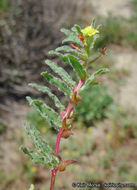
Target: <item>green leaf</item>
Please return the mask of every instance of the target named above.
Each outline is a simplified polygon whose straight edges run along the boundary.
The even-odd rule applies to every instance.
[[[63,106],[57,96],[52,93],[49,88],[44,86],[38,85],[34,83],[30,83],[29,86],[31,86],[35,88],[39,91],[44,92],[42,93],[47,93],[49,96],[50,97],[54,100],[56,107],[57,107],[62,110],[64,110],[65,106],[64,108],[64,104]]]
[[[60,53],[56,51],[52,50],[48,52],[50,53],[49,54],[55,55],[61,57],[61,58],[65,64],[68,60],[67,57],[67,56]]]
[[[44,156],[39,156],[38,153],[35,152],[31,149],[25,148],[27,147],[22,146],[21,149],[22,151],[30,157],[35,164],[39,164],[40,163],[46,165],[48,165],[47,159],[46,161]]]
[[[93,18],[91,25],[94,29],[95,27],[95,18]]]
[[[37,153],[35,152],[31,149],[25,148],[27,147],[22,146],[21,149],[24,153],[28,155],[35,164],[42,164],[51,168],[51,169],[56,168],[56,167],[59,163],[59,161],[55,160],[55,156],[54,158],[52,155],[50,155],[51,157],[50,161],[46,159],[46,157],[45,156],[41,156]]]
[[[49,160],[49,155],[52,151],[52,148],[44,141],[40,135],[40,132],[32,125],[27,124],[29,123],[24,122],[24,127],[28,135],[35,145],[36,149],[37,147],[38,152],[42,154]]]
[[[27,133],[30,138],[34,144],[37,150],[40,154],[36,153],[32,150],[27,149],[26,147],[22,146],[21,149],[24,153],[29,155],[33,161],[33,162],[37,164],[40,163],[48,166],[53,168],[59,164],[59,159],[50,153],[54,152],[53,151],[51,147],[44,141],[40,135],[40,132],[32,125],[27,124],[29,123],[24,122],[24,126]]]
[[[80,63],[78,59],[78,58],[75,57],[71,55],[67,55],[69,62],[77,73],[81,79],[85,79],[87,74],[86,73],[86,72],[83,67]]]
[[[93,37],[93,40],[90,46],[90,51],[93,49],[96,41],[99,37],[100,35],[99,34],[95,34]]]
[[[102,26],[102,24],[99,24],[96,29],[99,30]]]
[[[72,87],[73,87],[73,89],[76,84],[72,79],[70,75],[61,67],[60,67],[55,63],[49,60],[47,60],[45,61],[48,66],[56,73],[60,76],[61,76],[64,81]]]
[[[102,74],[104,74],[110,70],[106,68],[101,68],[103,69],[100,69],[96,72],[91,75],[85,82],[85,84],[81,87],[80,91],[84,90],[87,86],[88,88],[88,85],[92,84],[93,80],[98,76]]]
[[[51,108],[45,104],[40,100],[34,99],[35,100],[30,99],[32,98],[27,96],[26,98],[31,106],[37,111],[38,111],[41,116],[47,121],[48,121],[49,124],[57,130],[59,130],[61,126],[61,122],[62,123],[59,115]]]
[[[82,44],[81,46],[80,41],[78,44],[77,40],[76,40],[72,38],[68,37],[69,38],[65,38],[62,42],[62,44],[66,43],[71,42],[77,45],[82,48]]]
[[[83,33],[81,31],[81,27],[79,25],[75,24],[72,28],[72,31],[77,32],[75,33],[83,35]]]
[[[75,50],[69,46],[65,45],[63,46],[62,46],[56,49],[56,51],[61,51],[69,53],[72,53],[77,56],[83,59],[83,61],[86,61],[88,59],[87,55],[85,55]]]
[[[80,46],[81,48],[82,46],[82,45],[79,38],[78,37],[74,32],[72,32],[69,30],[62,28],[61,31],[62,32],[68,37],[62,41],[62,43],[71,42],[72,42]]]
[[[70,97],[72,96],[72,91],[71,90],[61,79],[57,78],[50,74],[46,72],[41,73],[42,75],[43,76],[52,84],[54,85],[61,91],[66,95]]]

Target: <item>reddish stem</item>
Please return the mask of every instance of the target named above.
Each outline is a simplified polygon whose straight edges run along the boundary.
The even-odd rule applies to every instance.
[[[77,91],[78,93],[78,91],[83,84],[85,80],[86,79],[80,79],[79,83],[78,84],[75,89],[75,91]]]
[[[58,170],[58,167],[57,169],[53,169],[51,175],[51,181],[50,190],[54,190],[54,186],[55,182],[56,174]]]
[[[63,127],[61,127],[58,133],[55,147],[55,153],[58,154],[59,150],[60,141],[61,139],[61,135],[63,131]],[[50,190],[54,190],[54,187],[56,175],[59,168],[58,167],[52,170],[51,179]],[[63,120],[68,118],[70,112],[73,105],[73,104],[71,97],[65,114],[62,119],[62,126],[63,124]],[[74,88],[73,93],[78,92],[78,91],[83,84],[85,80],[84,79],[80,79],[80,80],[77,86]],[[61,114],[60,114],[61,116],[63,115]]]
[[[70,99],[66,112],[66,113],[63,117],[64,120],[66,117],[66,120],[71,110],[72,106],[72,99]]]
[[[60,128],[60,129],[57,136],[56,144],[55,149],[55,153],[58,154],[59,148],[61,137],[62,131],[63,133],[63,128]]]

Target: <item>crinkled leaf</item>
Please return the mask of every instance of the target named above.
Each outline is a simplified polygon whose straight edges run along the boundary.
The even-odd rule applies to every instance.
[[[90,51],[93,49],[96,41],[99,37],[100,35],[99,34],[95,34],[93,37],[93,40],[90,46]]]
[[[78,37],[74,32],[72,32],[69,30],[62,28],[61,31],[62,32],[68,37],[62,41],[62,43],[71,42],[72,42],[80,46],[81,48],[82,46],[82,45],[79,38]]]
[[[81,27],[79,25],[75,24],[72,28],[72,31],[77,32],[75,33],[83,35],[83,33],[81,31]]]
[[[42,163],[40,164],[48,165],[47,159],[46,161],[44,156],[39,156],[38,153],[34,152],[32,149],[28,149],[28,148],[22,146],[21,149],[22,151],[30,157],[35,164],[37,164]]]
[[[73,89],[76,84],[72,79],[70,75],[61,67],[60,67],[55,63],[49,60],[47,60],[45,61],[48,66],[56,73],[60,76],[61,76],[64,81],[72,87],[73,87]]]
[[[75,50],[69,46],[65,45],[63,46],[62,46],[56,49],[56,51],[61,51],[69,53],[72,53],[77,56],[83,59],[83,61],[86,61],[88,59],[87,55],[85,55],[81,53],[80,52]]]
[[[49,54],[55,55],[61,57],[61,58],[65,64],[68,60],[67,57],[67,56],[60,53],[56,51],[51,50],[50,52],[49,50]]]
[[[46,143],[40,135],[40,132],[32,125],[27,124],[29,123],[24,122],[24,127],[28,135],[35,145],[36,149],[37,147],[38,152],[42,154],[49,159],[48,157],[49,153],[53,152],[52,151],[52,148]]]
[[[59,159],[58,161],[57,158],[51,155],[49,156],[51,157],[50,160],[47,160],[45,156],[42,156],[35,152],[31,149],[25,148],[27,147],[22,146],[21,149],[24,153],[28,155],[35,164],[42,164],[51,168],[51,169],[56,168],[56,167],[59,163]]]
[[[47,105],[42,102],[41,100],[37,100],[37,99],[32,100],[30,96],[29,98],[28,96],[26,97],[29,103],[35,110],[39,112],[42,117],[47,121],[48,121],[49,124],[57,130],[59,130],[61,126],[61,122],[62,123],[59,115],[51,108]]]
[[[63,45],[65,43],[71,42],[78,45],[78,46],[82,47],[81,43],[78,43],[77,40],[74,39],[70,37],[66,38],[62,41]]]
[[[78,58],[75,57],[71,55],[67,55],[69,62],[77,73],[81,79],[85,79],[87,74],[86,73],[86,72],[83,67],[80,63],[78,59]]]
[[[70,97],[72,94],[72,93],[71,89],[67,86],[68,85],[64,83],[61,79],[57,78],[50,74],[46,72],[41,73],[42,75],[42,77],[43,75],[45,79],[46,78],[49,82],[50,83],[54,85],[61,91],[66,95]]]
[[[85,89],[87,86],[88,88],[88,85],[92,84],[93,80],[98,76],[102,74],[104,74],[110,70],[106,68],[102,68],[104,69],[100,69],[96,72],[91,75],[85,82],[85,83],[80,90],[81,91]]]
[[[59,162],[58,158],[51,154],[53,151],[51,147],[46,143],[40,135],[40,132],[32,125],[27,124],[29,123],[24,122],[24,126],[27,133],[30,138],[34,144],[37,150],[40,154],[40,155],[36,153],[32,150],[30,150],[24,147],[21,147],[21,148],[25,154],[28,154],[30,156],[34,163],[38,164],[39,163],[46,165],[53,168],[57,165],[59,164]]]
[[[65,106],[64,108],[64,104],[63,106],[60,101],[56,95],[52,93],[50,89],[48,87],[35,84],[36,83],[31,83],[28,85],[34,87],[39,91],[40,91],[44,93],[47,93],[49,96],[50,97],[54,100],[56,107],[57,107],[62,110],[64,110]]]

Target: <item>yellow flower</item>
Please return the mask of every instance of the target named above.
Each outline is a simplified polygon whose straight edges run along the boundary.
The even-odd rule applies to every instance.
[[[99,32],[98,30],[92,28],[92,26],[88,26],[81,30],[81,32],[85,35],[86,35],[90,37],[96,34],[96,33],[100,33]]]

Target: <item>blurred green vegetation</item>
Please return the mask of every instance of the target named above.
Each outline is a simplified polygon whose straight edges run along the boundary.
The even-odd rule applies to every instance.
[[[27,160],[26,162],[22,163],[22,168],[23,176],[29,183],[33,183],[35,178],[37,175],[36,173],[37,171],[36,167],[34,166],[31,160]]]
[[[110,43],[115,43],[120,44],[122,39],[123,39],[123,30],[125,33],[124,26],[120,23],[123,23],[123,19],[118,17],[115,17],[111,15],[110,15],[105,19],[103,18],[101,23],[103,23],[101,35],[100,41],[99,39],[96,45],[97,46],[99,47],[103,45],[103,44]],[[101,20],[101,18],[98,19]]]
[[[133,14],[133,18],[137,17],[137,0],[132,0],[132,5],[134,6],[132,6],[134,10]],[[137,23],[136,22],[136,24],[137,24]]]
[[[0,121],[0,133],[1,135],[4,131],[5,133],[6,127],[3,123],[1,123]]]
[[[98,39],[96,44],[95,45],[95,49],[102,47],[107,44],[114,44],[121,45],[124,47],[130,47],[130,46],[135,49],[137,49],[137,24],[136,19],[133,18],[137,17],[134,15],[137,15],[137,11],[136,10],[134,14],[130,19],[126,19],[122,17],[116,17],[110,14],[107,18],[98,18],[98,23],[102,23],[101,38]]]
[[[2,181],[3,181],[5,177],[2,170],[0,170],[0,183],[2,183]]]
[[[6,11],[7,11],[10,6],[10,0],[0,0],[0,14],[5,12]]]
[[[134,113],[128,113],[124,108],[115,105],[108,116],[109,118],[102,124],[102,120],[96,123],[95,127],[85,128],[86,127],[81,128],[81,135],[78,130],[75,131],[77,140],[74,143],[72,139],[68,144],[64,144],[64,155],[66,158],[70,156],[69,155],[75,159],[79,158],[80,162],[80,166],[75,166],[70,168],[70,174],[72,171],[74,176],[76,175],[78,181],[87,182],[91,183],[91,181],[95,183],[113,182],[117,183],[118,182],[125,182],[136,183],[137,173],[136,158],[134,157],[131,161],[131,158],[134,154],[134,149],[136,145],[135,141],[137,138],[137,122]],[[83,158],[84,154],[86,157]],[[131,189],[136,189],[135,187]]]
[[[102,118],[106,117],[106,112],[108,108],[112,103],[113,101],[112,97],[108,94],[107,89],[106,87],[97,85],[96,86],[92,86],[87,89],[83,92],[81,92],[82,101],[76,108],[76,119],[79,119],[86,123],[87,125],[92,123],[94,121],[92,120],[100,119],[104,119]]]

